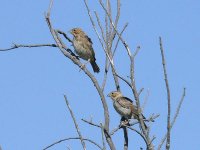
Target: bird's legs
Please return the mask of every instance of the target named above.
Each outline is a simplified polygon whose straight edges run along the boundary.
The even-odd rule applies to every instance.
[[[128,119],[123,116],[122,117],[120,121],[120,125],[123,126],[130,126],[129,121]]]

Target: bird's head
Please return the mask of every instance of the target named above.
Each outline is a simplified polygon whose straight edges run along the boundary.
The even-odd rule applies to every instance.
[[[84,35],[84,33],[81,28],[74,28],[69,31],[74,37],[75,37],[79,35]]]
[[[117,91],[114,91],[110,92],[107,96],[114,100],[115,100],[119,97],[122,97],[123,96],[121,92]]]

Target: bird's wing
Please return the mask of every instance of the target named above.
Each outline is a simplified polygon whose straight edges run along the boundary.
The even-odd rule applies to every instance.
[[[119,99],[118,102],[122,107],[129,109],[131,109],[131,111],[134,117],[137,117],[138,116],[138,112],[137,111],[136,106],[134,106],[132,102],[134,102],[132,100],[126,97],[120,97],[122,98],[117,98]]]
[[[120,104],[119,105],[125,108],[129,109],[132,104],[133,106],[132,102],[133,101],[126,97],[119,97],[119,99],[118,97],[116,101]]]
[[[96,60],[95,55],[95,53],[92,46],[93,43],[91,39],[86,35],[85,36],[86,42],[84,42],[88,45],[86,46],[89,47],[90,51],[91,49],[92,55],[94,60],[90,60],[92,61],[95,61]]]
[[[93,43],[91,39],[92,38],[89,38],[86,34],[85,37],[91,44],[92,46]]]
[[[132,114],[134,118],[138,119],[138,112],[136,108],[136,106],[134,106],[132,102],[134,102],[132,100],[126,97],[121,97],[117,99],[118,103],[123,107],[129,109],[131,109]],[[145,119],[144,115],[142,114],[143,119]]]
[[[132,103],[133,103],[133,101],[127,97],[122,97],[124,98]]]

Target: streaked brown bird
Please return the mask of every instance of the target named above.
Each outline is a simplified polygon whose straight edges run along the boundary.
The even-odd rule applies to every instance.
[[[128,98],[123,96],[121,92],[117,91],[112,91],[114,92],[110,92],[108,95],[113,101],[113,105],[115,109],[120,115],[126,119],[126,120],[131,119],[133,118],[138,120],[139,122],[139,116],[136,106],[134,106],[132,102],[133,102],[132,100]],[[147,128],[146,124],[144,122],[145,128]],[[142,114],[143,118],[144,120],[145,118]]]
[[[94,72],[98,73],[100,70],[97,64],[96,63],[95,53],[93,49],[92,44],[93,44],[91,40],[82,30],[83,29],[78,28],[74,28],[70,30],[70,32],[73,36],[73,46],[75,50],[75,51],[79,56],[81,58],[85,60],[89,61],[92,67]]]

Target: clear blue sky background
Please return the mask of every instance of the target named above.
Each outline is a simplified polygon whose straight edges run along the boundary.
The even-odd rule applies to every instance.
[[[73,64],[56,48],[23,48],[5,52],[0,52],[0,144],[4,150],[40,150],[55,141],[68,137],[77,137],[75,129],[63,98],[63,94],[66,94],[75,113],[83,135],[96,141],[101,144],[101,138],[99,130],[82,122],[81,118],[89,119],[92,115],[94,121],[98,123],[103,121],[103,111],[99,97],[91,82],[83,72],[79,72],[79,68]],[[166,57],[168,74],[171,91],[173,115],[180,99],[183,87],[187,87],[186,96],[180,114],[172,131],[172,138],[171,149],[176,150],[199,149],[200,129],[200,124],[199,117],[200,111],[199,107],[200,103],[199,99],[200,95],[199,89],[200,79],[200,21],[199,17],[200,11],[200,1],[196,0],[169,0],[163,1],[156,0],[152,1],[123,1],[121,9],[120,30],[127,21],[129,25],[124,36],[133,52],[137,45],[141,45],[141,50],[136,59],[136,80],[138,88],[145,88],[141,98],[142,103],[148,88],[150,91],[150,96],[144,113],[148,118],[152,113],[161,114],[152,127],[151,135],[156,135],[155,146],[159,143],[166,131],[166,116],[167,112],[166,91],[163,76],[159,46],[158,37],[162,35]],[[0,9],[0,17],[1,21],[0,34],[0,48],[9,48],[13,43],[22,44],[42,44],[54,42],[48,28],[44,18],[44,13],[47,9],[49,4],[49,0],[37,0],[33,1],[21,0],[6,0],[1,2]],[[101,84],[102,83],[105,57],[88,17],[86,11],[83,1],[79,0],[62,0],[55,1],[52,12],[52,22],[55,28],[61,29],[66,32],[73,27],[82,27],[92,39],[96,53],[97,61],[101,69],[100,73],[95,75]],[[119,73],[125,77],[129,75],[129,64],[126,52],[121,43],[116,54],[116,64]],[[139,136],[130,130],[129,135],[130,149],[137,149],[145,145]],[[118,125],[120,119],[119,115],[115,112],[110,99],[107,99],[111,118],[110,128],[113,129]],[[52,150],[64,150],[67,146],[76,150],[81,149],[80,141],[68,141],[55,146]],[[112,137],[119,150],[123,148],[123,137],[121,129]],[[115,89],[111,73],[105,90],[105,94]],[[130,89],[122,82],[121,83],[123,94],[133,99]],[[103,12],[97,2],[93,1],[90,4],[91,11],[96,10],[101,14]],[[88,149],[94,149],[96,148],[87,143]],[[88,64],[88,69],[92,71]]]

